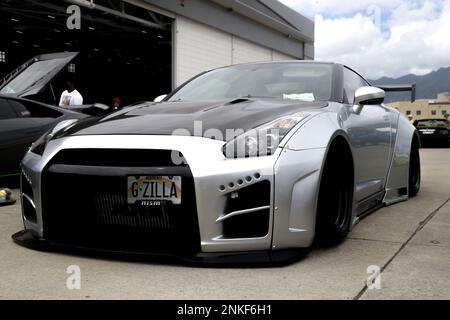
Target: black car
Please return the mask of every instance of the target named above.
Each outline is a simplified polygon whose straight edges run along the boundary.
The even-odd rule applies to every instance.
[[[414,121],[414,125],[418,130],[421,140],[422,146],[433,146],[446,147],[450,146],[450,121],[446,119],[422,119]]]
[[[0,180],[14,181],[14,176],[18,176],[20,168],[20,162],[26,152],[32,143],[62,120],[85,118],[86,115],[68,110],[66,110],[26,99],[9,96],[0,95]]]
[[[22,158],[32,143],[60,121],[88,117],[82,113],[93,114],[102,106],[97,105],[77,106],[77,112],[43,103],[48,95],[54,96],[50,101],[58,101],[52,83],[54,78],[63,73],[68,64],[79,54],[66,52],[40,55],[33,58],[0,80],[0,182],[5,182],[9,185],[17,180],[20,169],[19,165]]]

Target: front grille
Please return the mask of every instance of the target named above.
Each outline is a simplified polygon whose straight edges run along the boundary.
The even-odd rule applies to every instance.
[[[174,167],[169,161],[171,151],[131,150],[128,157],[127,150],[78,150],[70,150],[66,150],[54,157],[43,171],[42,186],[44,237],[51,242],[94,248],[127,251],[169,252],[180,251],[200,252],[200,240],[193,178],[188,165]],[[167,204],[163,206],[143,207],[127,204],[127,175],[181,175],[183,193],[181,205]]]
[[[167,230],[173,228],[173,223],[171,220],[170,209],[162,208],[156,210],[152,207],[135,207],[137,206],[127,204],[127,200],[124,194],[111,194],[96,194],[93,199],[95,209],[96,223],[103,226],[124,226],[128,227]]]

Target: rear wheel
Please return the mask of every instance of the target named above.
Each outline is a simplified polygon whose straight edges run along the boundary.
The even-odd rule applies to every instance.
[[[419,146],[415,138],[411,150],[410,160],[409,175],[409,182],[408,193],[409,197],[415,197],[418,193],[420,189],[421,181],[421,166],[420,161]]]
[[[316,233],[315,242],[324,245],[333,245],[341,243],[345,238],[349,232],[352,214],[353,192],[354,186],[352,157],[346,142],[340,141],[331,146],[323,171],[321,181],[317,208]]]

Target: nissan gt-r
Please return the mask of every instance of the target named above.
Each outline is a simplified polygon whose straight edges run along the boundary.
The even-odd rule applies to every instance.
[[[22,201],[24,229],[13,236],[17,243],[33,248],[57,248],[174,256],[205,263],[286,262],[304,255],[315,242],[334,245],[341,242],[360,219],[385,205],[391,205],[415,196],[420,188],[419,136],[416,130],[402,114],[384,104],[385,91],[413,90],[414,86],[376,88],[351,68],[334,63],[286,61],[279,62],[246,64],[220,68],[200,74],[166,96],[99,118],[63,121],[35,142],[22,161]]]

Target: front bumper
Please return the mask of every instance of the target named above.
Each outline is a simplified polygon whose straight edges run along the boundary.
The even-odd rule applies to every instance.
[[[242,260],[241,256],[257,256],[254,260],[262,262],[285,260],[301,255],[311,244],[314,236],[314,204],[316,199],[320,165],[324,150],[292,151],[279,149],[275,156],[232,160],[223,158],[222,149],[223,142],[197,137],[157,136],[76,136],[50,141],[43,156],[27,153],[22,163],[22,202],[24,226],[25,231],[14,236],[16,242],[25,245],[30,242],[44,243],[48,246],[62,248],[72,247],[89,249],[95,251],[144,253],[160,256],[177,256],[191,261],[202,262],[220,260]],[[49,168],[57,155],[66,150],[105,150],[175,150],[181,152],[188,165],[195,190],[195,213],[198,226],[198,247],[184,252],[157,250],[141,250],[132,246],[124,249],[112,246],[107,248],[86,243],[64,243],[48,237],[48,223],[46,205],[54,194],[49,194],[45,178]],[[267,234],[249,237],[230,237],[226,235],[224,221],[233,216],[251,214],[255,209],[268,211]],[[264,206],[247,210],[227,210],[227,204],[232,194],[240,193],[266,181],[271,188],[263,198],[267,201]],[[158,175],[174,175],[171,168],[158,167]],[[99,174],[108,176],[112,168],[99,168]],[[117,171],[116,175],[128,175],[127,165]],[[85,234],[81,224],[78,233],[73,234],[74,239]],[[67,214],[62,206],[57,215]],[[32,211],[33,215],[27,215],[25,211]],[[89,166],[81,171],[92,170]],[[138,174],[153,174],[146,171]],[[61,233],[65,233],[65,228],[60,228]],[[79,194],[83,194],[82,187]]]
[[[22,163],[22,206],[25,210],[23,217],[25,230],[36,239],[52,241],[48,236],[49,222],[46,218],[48,213],[48,204],[55,202],[57,197],[49,193],[48,170],[56,156],[67,150],[102,150],[106,146],[111,150],[175,150],[181,152],[189,167],[188,171],[195,189],[194,202],[198,239],[197,248],[190,250],[204,254],[213,253],[218,254],[232,252],[271,251],[273,216],[273,189],[268,192],[267,208],[270,212],[266,235],[252,238],[228,238],[224,236],[224,219],[229,212],[223,211],[231,194],[252,186],[262,181],[268,181],[273,188],[274,164],[277,156],[238,160],[226,160],[221,151],[223,142],[197,137],[150,136],[80,136],[54,140],[49,143],[42,157],[28,152]],[[177,167],[160,167],[152,164],[148,171],[141,169],[140,174],[154,174],[153,170],[157,170],[157,175],[174,175],[174,170],[182,170]],[[126,176],[131,174],[131,168],[124,166],[122,171],[113,174]],[[98,175],[109,175],[111,170],[106,167],[98,167]],[[67,214],[64,203],[56,211],[58,216]],[[73,238],[81,237],[85,231],[81,224],[78,232],[73,234]],[[82,194],[88,187],[79,186],[79,202],[83,201]],[[64,183],[58,183],[58,187],[53,191],[56,195],[64,187]],[[76,205],[78,201],[66,202],[68,206]],[[134,246],[129,246],[126,251],[132,251]],[[73,166],[63,166],[63,171]],[[82,166],[75,169],[83,168],[83,172],[88,167]],[[91,183],[96,180],[95,179],[85,180]],[[58,231],[64,233],[65,226]],[[68,183],[75,179],[69,178]],[[32,214],[25,214],[32,210]]]

